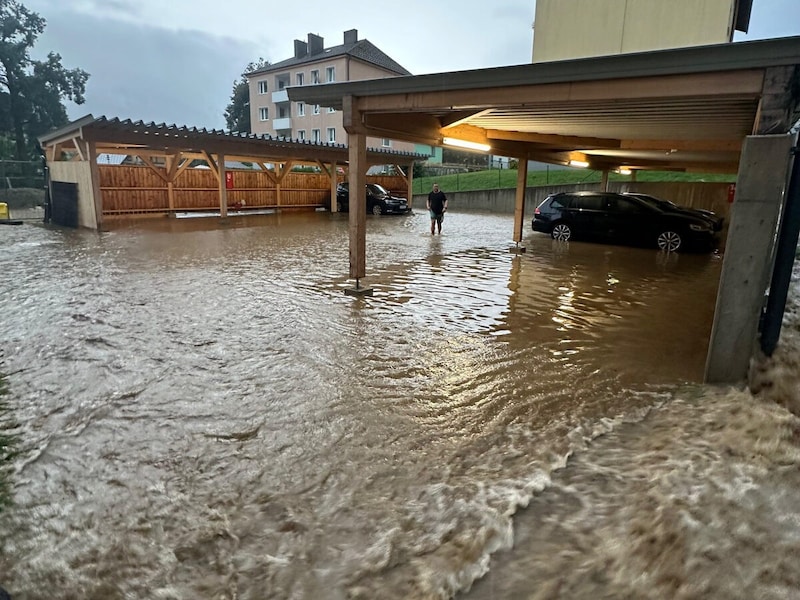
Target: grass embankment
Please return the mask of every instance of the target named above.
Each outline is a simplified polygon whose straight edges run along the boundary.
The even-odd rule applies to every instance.
[[[416,177],[413,181],[413,193],[420,194],[429,192],[434,182],[438,182],[442,190],[452,192],[510,188],[516,188],[517,170],[505,169],[503,170],[489,170],[438,176]],[[527,187],[533,187],[587,183],[600,183],[602,174],[600,171],[593,171],[569,169],[559,169],[547,171],[532,171],[527,174]],[[705,175],[692,173],[670,172],[639,171],[636,178],[636,182],[735,182],[736,175],[709,174]],[[608,181],[632,181],[631,177],[610,172]]]
[[[8,416],[8,407],[5,401],[5,397],[8,393],[7,384],[5,378],[0,375],[0,512],[11,503],[11,485],[9,477],[11,460],[14,456],[14,451],[15,441],[13,436],[8,433],[7,429],[10,423]]]

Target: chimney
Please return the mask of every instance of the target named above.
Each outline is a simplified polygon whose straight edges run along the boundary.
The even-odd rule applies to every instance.
[[[357,29],[352,29],[344,32],[344,44],[346,45],[355,44],[358,40],[358,33]]]
[[[302,58],[308,54],[308,45],[304,42],[300,40],[294,40],[294,58]]]
[[[320,36],[310,33],[308,35],[308,51],[309,55],[315,55],[321,53],[324,49],[324,39]]]

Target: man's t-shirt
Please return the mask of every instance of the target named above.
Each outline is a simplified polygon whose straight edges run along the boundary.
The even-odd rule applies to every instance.
[[[440,214],[443,213],[444,207],[444,203],[446,200],[446,195],[441,191],[436,192],[429,192],[429,198],[430,210],[436,214]]]

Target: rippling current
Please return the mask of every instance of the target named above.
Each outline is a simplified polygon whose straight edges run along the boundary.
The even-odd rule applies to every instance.
[[[430,236],[427,214],[367,218],[367,279],[375,295],[356,299],[342,294],[348,280],[348,216],[313,213],[232,218],[226,226],[213,219],[152,220],[120,225],[105,233],[63,230],[29,224],[0,230],[3,278],[0,283],[2,370],[8,375],[9,401],[21,447],[14,473],[16,506],[0,519],[0,583],[17,598],[451,598],[489,570],[470,593],[476,598],[644,597],[632,582],[641,581],[639,566],[616,589],[572,581],[567,573],[582,573],[576,550],[607,542],[593,527],[603,513],[619,513],[620,494],[631,494],[630,524],[665,505],[612,485],[635,465],[646,482],[653,451],[666,453],[679,436],[665,435],[662,450],[640,445],[655,437],[648,416],[669,405],[673,411],[699,394],[721,262],[720,255],[666,255],[651,250],[572,242],[560,245],[526,227],[526,255],[508,253],[513,221],[507,216],[449,212],[441,236]],[[702,417],[678,415],[683,431],[704,430]],[[550,546],[557,539],[573,538],[571,551]],[[607,566],[623,555],[607,549]]]

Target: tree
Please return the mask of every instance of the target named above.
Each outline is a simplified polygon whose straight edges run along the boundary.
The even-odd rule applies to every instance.
[[[246,67],[244,73],[239,80],[234,81],[230,104],[226,108],[224,115],[228,131],[251,132],[250,104],[249,99],[249,82],[246,76],[249,73],[261,69],[270,65],[269,61],[259,58],[258,62],[250,62]]]
[[[61,55],[51,51],[44,62],[31,59],[29,53],[46,26],[46,21],[36,13],[29,10],[17,0],[0,0],[0,136],[5,135],[14,140],[16,160],[28,160],[36,155],[36,138],[51,129],[69,122],[63,100],[68,99],[78,104],[84,103],[85,85],[90,75],[81,69],[65,69],[61,63]]]

